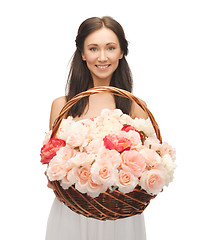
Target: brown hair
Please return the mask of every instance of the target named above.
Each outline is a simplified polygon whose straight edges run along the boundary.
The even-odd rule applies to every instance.
[[[117,21],[110,17],[106,16],[101,18],[96,17],[88,18],[80,25],[76,39],[76,50],[72,60],[67,82],[66,87],[66,100],[68,101],[77,94],[88,89],[93,87],[93,80],[90,72],[86,64],[82,59],[81,53],[83,52],[84,42],[86,37],[91,33],[103,27],[109,28],[111,30],[115,33],[119,40],[121,50],[123,54],[123,58],[119,60],[119,64],[112,77],[109,85],[126,90],[130,92],[132,91],[132,77],[131,72],[125,57],[128,53],[128,43],[125,37],[124,31],[121,25]],[[68,114],[74,117],[78,116],[80,117],[88,103],[88,98],[83,98],[71,108]],[[116,104],[116,108],[121,109],[124,113],[129,114],[131,110],[131,101],[128,99],[122,97],[114,96]]]

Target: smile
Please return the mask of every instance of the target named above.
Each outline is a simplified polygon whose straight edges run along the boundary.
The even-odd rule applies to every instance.
[[[101,69],[105,69],[109,67],[111,65],[109,64],[107,65],[96,65],[97,68]]]

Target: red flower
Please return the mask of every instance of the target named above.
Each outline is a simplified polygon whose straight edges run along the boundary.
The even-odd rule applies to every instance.
[[[53,157],[56,156],[56,153],[60,148],[65,146],[66,144],[66,142],[64,140],[55,138],[51,138],[47,144],[43,145],[43,147],[41,149],[41,155],[40,153],[41,159],[41,163],[44,164],[48,164]]]
[[[105,148],[110,150],[114,149],[119,152],[121,153],[122,152],[128,150],[130,150],[130,148],[132,144],[130,140],[126,138],[115,135],[112,135],[108,134],[110,135],[105,136],[103,140],[104,142],[104,146],[107,147]]]
[[[130,125],[124,125],[124,127],[120,130],[127,132],[129,132],[131,130],[135,131],[139,133],[140,137],[141,140],[145,138],[143,137],[145,137],[143,133],[138,131],[136,128]]]

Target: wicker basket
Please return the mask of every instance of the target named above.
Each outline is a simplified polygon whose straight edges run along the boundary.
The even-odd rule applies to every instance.
[[[137,214],[141,214],[150,202],[150,200],[156,197],[156,195],[152,196],[138,186],[132,192],[125,194],[117,190],[112,191],[111,193],[108,189],[106,193],[101,193],[98,197],[94,198],[91,197],[86,194],[81,193],[72,186],[66,190],[61,187],[58,181],[53,181],[49,182],[53,185],[54,192],[58,198],[62,202],[75,212],[83,215],[87,217],[90,217],[101,220],[112,220],[124,218],[132,216]],[[148,115],[154,128],[157,138],[162,142],[159,128],[152,114],[148,109],[139,99],[129,92],[124,90],[113,87],[103,86],[105,87],[96,87],[88,90],[77,95],[65,104],[54,124],[51,138],[54,137],[59,127],[62,120],[70,108],[81,99],[97,93],[104,92],[108,92],[118,96],[124,97],[130,99],[140,106]]]

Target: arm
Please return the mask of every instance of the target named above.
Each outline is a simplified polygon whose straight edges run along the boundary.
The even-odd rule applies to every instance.
[[[52,128],[52,126],[54,122],[58,116],[60,112],[64,106],[66,102],[66,101],[65,97],[60,97],[56,99],[55,99],[52,104],[51,108],[50,117],[49,126],[51,130]]]
[[[58,116],[60,112],[64,105],[65,105],[66,101],[65,97],[60,97],[56,99],[55,99],[52,104],[51,108],[50,117],[49,126],[51,130],[52,128],[52,126],[54,122]],[[52,189],[53,189],[53,185],[48,181],[48,182],[47,186]],[[46,176],[46,171],[45,174]]]
[[[140,106],[133,101],[132,103],[131,110],[131,117],[134,118],[136,117],[139,118],[147,119],[148,117],[148,116]],[[139,99],[143,105],[147,106],[145,102],[143,100]]]

